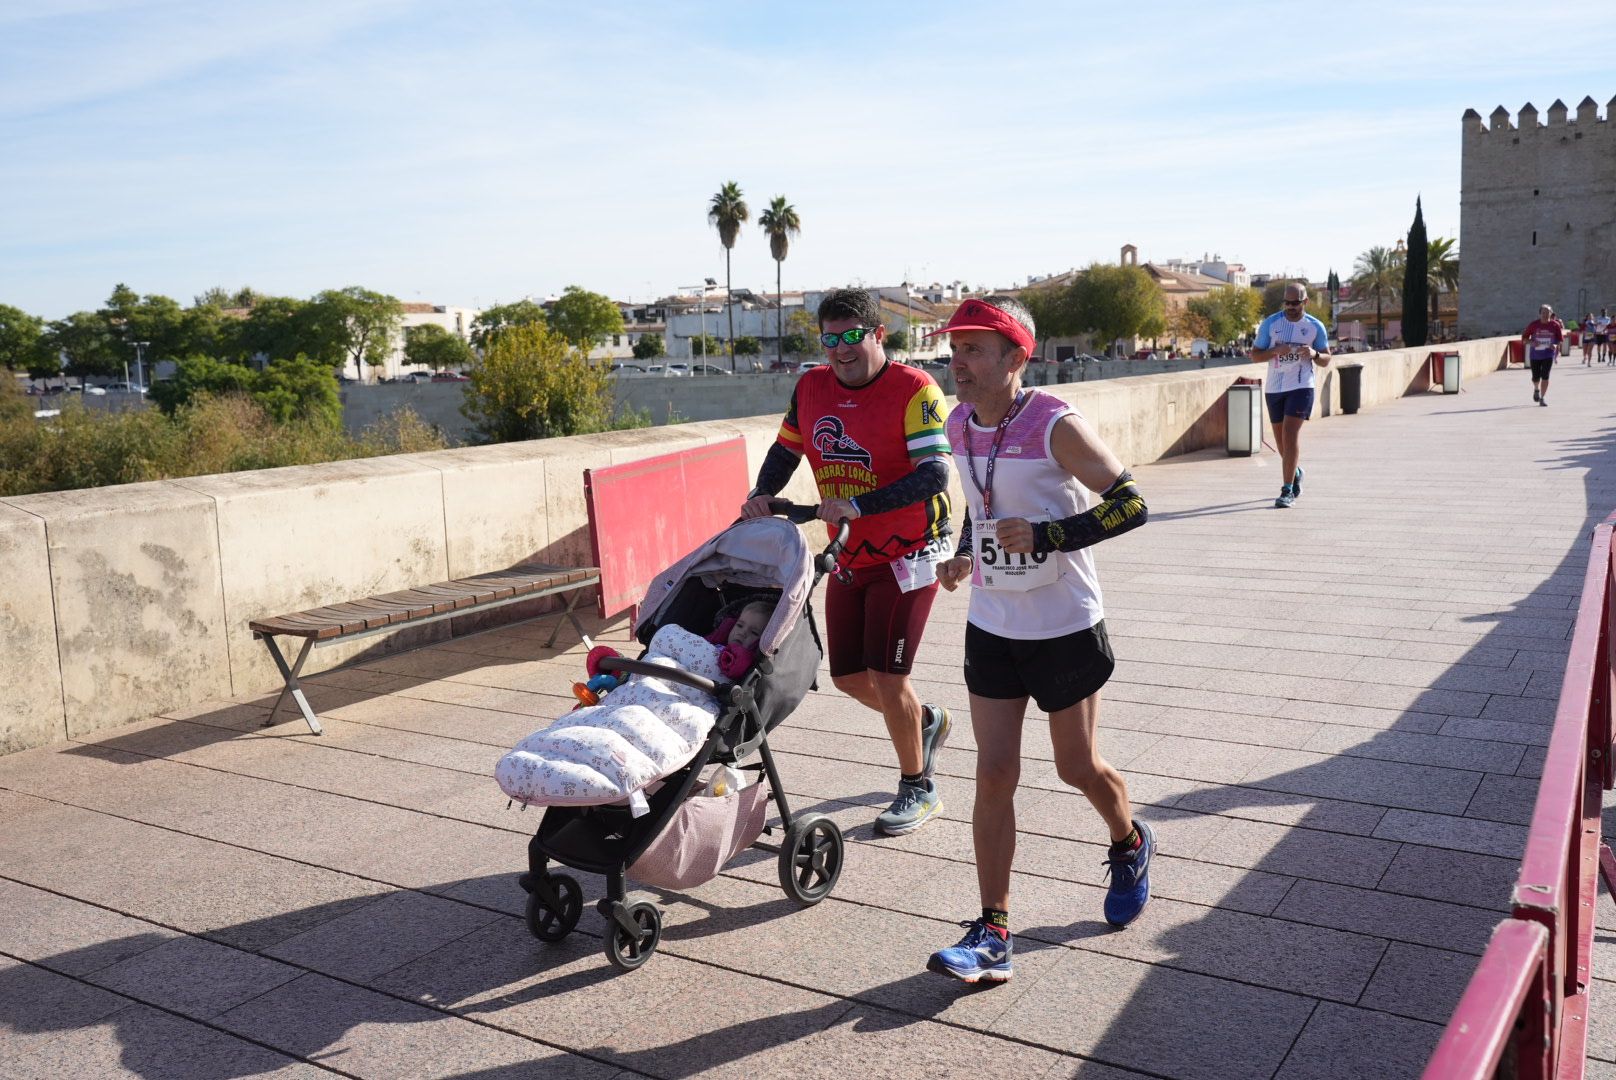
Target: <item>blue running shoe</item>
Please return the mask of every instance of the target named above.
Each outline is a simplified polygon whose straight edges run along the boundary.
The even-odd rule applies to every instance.
[[[1274,503],[1275,508],[1290,508],[1295,503],[1295,496],[1291,485],[1287,484],[1282,487],[1281,493]]]
[[[978,982],[1001,983],[1009,981],[1012,976],[1012,960],[1013,942],[1010,936],[1001,937],[997,932],[987,927],[982,919],[960,923],[969,929],[959,944],[934,952],[927,961],[928,970],[973,984]]]
[[[1302,494],[1303,489],[1304,469],[1298,465],[1295,470],[1291,486],[1292,492],[1294,498],[1300,498]]]
[[[1112,926],[1124,927],[1136,919],[1150,899],[1148,875],[1149,864],[1155,849],[1154,831],[1148,823],[1135,821],[1133,826],[1141,833],[1142,845],[1126,856],[1109,856],[1105,862],[1110,879],[1107,895],[1104,902],[1104,917]]]

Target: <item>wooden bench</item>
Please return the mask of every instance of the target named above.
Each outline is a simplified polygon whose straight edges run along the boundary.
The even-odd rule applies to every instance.
[[[550,595],[569,593],[565,608],[553,614],[557,622],[544,647],[551,648],[564,621],[570,621],[582,637],[585,630],[573,612],[582,588],[601,583],[599,567],[571,568],[529,562],[504,570],[287,614],[248,623],[255,639],[263,639],[285,683],[264,725],[269,726],[289,693],[314,735],[323,731],[297,680],[313,647],[397,630],[404,625],[420,625]],[[276,641],[277,636],[305,639],[296,661],[289,666]]]

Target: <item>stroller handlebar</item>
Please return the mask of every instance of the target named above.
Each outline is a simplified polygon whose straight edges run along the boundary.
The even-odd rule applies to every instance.
[[[619,671],[630,674],[648,675],[663,678],[688,685],[714,696],[719,695],[719,685],[713,681],[680,668],[617,656],[602,658],[598,664],[598,670],[609,673]]]
[[[771,499],[768,506],[772,514],[782,516],[796,524],[804,524],[818,519],[818,507],[810,505],[798,504],[782,499]],[[821,566],[820,573],[825,572],[833,566],[845,548],[850,529],[850,523],[845,517],[837,521],[838,529],[837,534],[827,547],[821,559],[828,557],[829,563]],[[817,559],[815,565],[820,565]]]

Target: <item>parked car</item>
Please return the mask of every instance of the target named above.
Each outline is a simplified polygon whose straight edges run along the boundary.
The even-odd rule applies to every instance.
[[[690,365],[683,363],[671,363],[667,365],[667,370],[666,374],[670,376],[688,376],[692,373]]]
[[[616,373],[644,374],[646,370],[644,366],[636,364],[618,362],[614,362],[609,365],[609,372]]]
[[[696,364],[690,366],[690,373],[693,375],[730,375],[733,373],[727,369],[711,364]]]
[[[79,393],[94,396],[105,396],[107,391],[99,386],[76,385],[70,385],[65,389],[70,393]]]
[[[118,382],[109,385],[104,389],[108,392],[115,393],[135,393],[142,394],[146,393],[146,388],[142,387],[137,384],[126,382]]]
[[[796,369],[798,374],[804,373],[812,369],[824,366],[823,362],[817,361],[805,361],[798,364]]]
[[[469,381],[469,377],[460,372],[440,371],[430,375],[430,381],[435,383],[442,382],[454,382]]]

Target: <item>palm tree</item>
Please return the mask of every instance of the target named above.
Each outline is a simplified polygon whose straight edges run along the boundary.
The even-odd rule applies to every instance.
[[[800,234],[801,221],[793,206],[787,202],[785,196],[776,196],[759,218],[758,223],[769,238],[771,254],[777,265],[777,358],[783,369],[783,304],[781,288],[781,265],[788,252],[790,238]]]
[[[1427,270],[1430,296],[1431,320],[1434,326],[1439,320],[1439,291],[1443,289],[1454,293],[1458,287],[1460,262],[1456,249],[1457,239],[1449,237],[1435,237],[1428,242],[1428,265]]]
[[[724,184],[718,193],[713,196],[709,205],[708,219],[719,231],[721,242],[726,250],[726,306],[729,316],[729,348],[732,364],[732,370],[736,370],[736,360],[734,348],[733,306],[730,285],[730,256],[742,224],[749,220],[750,211],[736,182],[731,181]]]
[[[1376,246],[1361,254],[1356,261],[1351,282],[1358,293],[1373,295],[1376,305],[1377,340],[1384,344],[1384,326],[1382,316],[1383,300],[1397,297],[1402,271],[1402,261],[1396,252],[1382,246]]]

